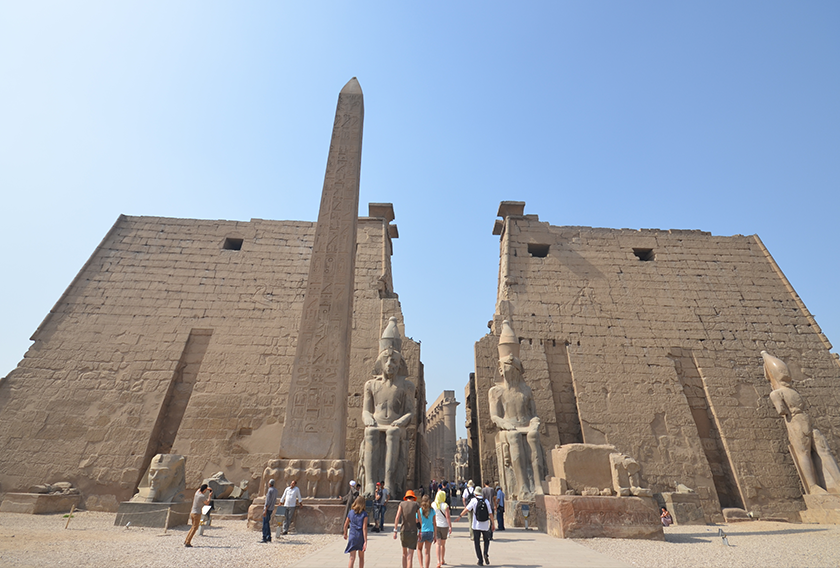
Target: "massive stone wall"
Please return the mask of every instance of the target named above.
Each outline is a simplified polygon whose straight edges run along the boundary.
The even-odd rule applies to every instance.
[[[502,319],[511,319],[521,342],[526,380],[534,391],[546,450],[561,442],[609,443],[638,460],[647,483],[656,491],[671,491],[680,482],[700,492],[708,519],[715,518],[722,506],[738,506],[763,514],[780,514],[795,519],[804,506],[798,474],[788,451],[785,428],[769,400],[770,386],[763,375],[760,351],[765,349],[786,361],[792,369],[795,387],[807,402],[814,426],[824,433],[836,455],[840,449],[840,367],[828,341],[757,236],[718,237],[702,231],[623,230],[553,226],[523,212],[521,204],[501,208],[495,231],[501,238],[498,298],[492,333],[477,342],[475,387],[482,478],[497,477],[493,426],[488,417],[487,391],[499,378],[496,349]]]
[[[315,223],[259,220],[240,222],[121,216],[33,336],[34,343],[18,366],[0,383],[0,488],[4,491],[25,489],[30,484],[68,479],[84,492],[87,508],[114,509],[119,501],[130,498],[151,456],[162,450],[187,455],[187,485],[196,486],[203,477],[222,470],[232,479],[256,479],[278,450],[314,234]],[[402,315],[390,274],[391,238],[397,233],[389,218],[359,218],[347,431],[347,457],[355,462],[361,437],[361,396],[363,383],[370,378],[382,328],[392,315],[402,324]],[[418,343],[406,338],[403,344],[411,375],[422,397],[425,393]]]

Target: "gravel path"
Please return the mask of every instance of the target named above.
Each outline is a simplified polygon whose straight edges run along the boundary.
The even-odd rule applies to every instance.
[[[791,524],[774,522],[755,521],[726,525],[704,526],[674,526],[665,528],[666,542],[611,539],[575,539],[578,543],[634,566],[663,568],[724,567],[840,567],[840,525]],[[718,534],[719,528],[725,532],[730,546],[725,546]]]
[[[50,567],[55,566],[105,568],[120,567],[190,567],[213,568],[288,566],[308,554],[326,546],[345,548],[341,535],[289,535],[272,544],[259,544],[259,531],[247,530],[244,521],[215,521],[202,536],[195,536],[192,550],[182,547],[188,526],[170,529],[166,534],[160,529],[114,527],[114,513],[77,512],[66,531],[64,527],[66,520],[62,515],[31,515],[0,513],[0,567]],[[577,539],[577,543],[633,566],[662,568],[721,567],[840,567],[840,525],[807,525],[757,521],[729,525],[707,526],[680,526],[665,528],[666,542],[610,539]],[[730,546],[724,546],[717,534],[720,527],[727,533]],[[563,566],[562,558],[554,558],[548,565]]]
[[[280,543],[260,544],[261,532],[247,529],[245,521],[228,521],[214,520],[211,527],[206,528],[203,536],[195,535],[192,548],[184,548],[183,542],[189,529],[187,525],[169,529],[165,535],[163,529],[113,527],[115,513],[76,512],[67,530],[63,529],[67,519],[60,515],[31,515],[8,513],[0,513],[0,567],[48,567],[57,566],[103,568],[124,567],[190,567],[213,568],[287,566],[313,551],[326,545],[344,546],[340,535],[286,535]]]

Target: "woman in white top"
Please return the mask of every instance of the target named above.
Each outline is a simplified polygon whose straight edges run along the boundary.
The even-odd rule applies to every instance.
[[[439,490],[436,495],[435,500],[432,506],[435,512],[435,535],[437,564],[437,568],[441,568],[441,564],[445,564],[445,553],[446,541],[452,530],[451,524],[450,509],[446,502],[446,495],[443,490]]]

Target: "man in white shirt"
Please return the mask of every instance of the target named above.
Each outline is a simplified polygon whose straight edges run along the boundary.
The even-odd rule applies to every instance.
[[[286,511],[283,528],[283,535],[288,534],[289,527],[293,519],[296,509],[301,503],[301,494],[297,484],[296,480],[292,480],[289,486],[285,489],[281,499],[281,503],[286,509]]]
[[[475,550],[478,560],[478,566],[490,565],[489,556],[489,545],[491,537],[491,533],[494,529],[493,514],[492,503],[484,498],[480,493],[476,493],[475,498],[471,499],[459,516],[456,521],[460,520],[466,512],[472,512],[472,521],[471,525]],[[484,540],[483,555],[480,545],[480,540],[482,536]]]

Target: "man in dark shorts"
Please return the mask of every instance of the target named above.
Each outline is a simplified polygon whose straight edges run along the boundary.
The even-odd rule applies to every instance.
[[[402,549],[402,568],[412,568],[414,552],[416,550],[418,538],[417,529],[419,505],[416,501],[416,494],[411,490],[407,490],[404,501],[400,503],[395,520],[394,539],[396,539],[399,525],[400,538]]]

